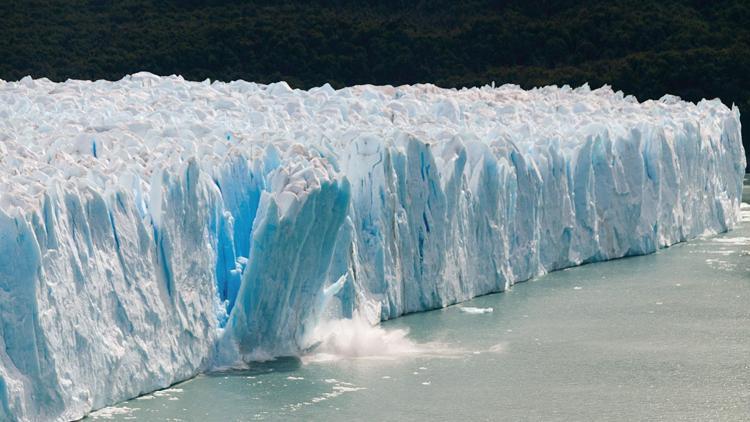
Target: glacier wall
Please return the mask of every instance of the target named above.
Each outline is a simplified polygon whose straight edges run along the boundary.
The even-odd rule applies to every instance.
[[[24,80],[0,83],[0,372],[0,420],[71,420],[95,409],[182,381],[202,371],[280,355],[297,355],[315,344],[310,334],[321,321],[356,317],[375,323],[407,313],[442,307],[552,271],[580,264],[642,254],[695,237],[728,230],[738,222],[744,163],[738,110],[715,100],[691,104],[670,96],[642,103],[609,88],[548,87],[526,91],[511,85],[454,90],[425,85],[394,87],[357,86],[335,91],[328,85],[306,91],[292,90],[285,84],[193,82],[141,73],[113,82]]]

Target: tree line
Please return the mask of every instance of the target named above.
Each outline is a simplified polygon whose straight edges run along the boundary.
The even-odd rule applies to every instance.
[[[594,88],[606,83],[642,100],[670,93],[691,101],[718,97],[750,116],[750,2],[743,0],[604,0],[600,1],[544,0],[469,0],[461,2],[442,0],[385,0],[374,2],[339,0],[279,1],[159,0],[12,0],[0,3],[0,79],[15,80],[27,75],[60,81],[67,79],[120,79],[123,75],[143,70],[162,75],[179,74],[190,80],[224,80],[243,79],[266,83],[285,79],[294,87],[307,88],[328,82],[335,87],[366,83],[395,85],[428,81],[444,87],[474,86],[490,83],[516,83],[525,88],[551,84],[579,85],[587,81]],[[746,124],[742,127],[747,151],[750,138]]]

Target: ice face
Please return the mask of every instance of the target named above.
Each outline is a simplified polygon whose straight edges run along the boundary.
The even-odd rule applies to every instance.
[[[138,73],[116,82],[24,80],[0,83],[0,342],[0,420],[73,420],[91,410],[184,380],[203,370],[277,355],[294,355],[315,347],[320,324],[343,317],[374,323],[406,313],[442,307],[558,269],[584,263],[646,253],[694,237],[728,230],[738,221],[744,166],[738,110],[715,100],[691,104],[670,96],[642,103],[611,89],[548,87],[527,91],[511,85],[447,91],[430,85],[392,87],[358,86],[335,91],[328,85],[306,91],[293,90],[286,84],[186,82],[181,78]]]

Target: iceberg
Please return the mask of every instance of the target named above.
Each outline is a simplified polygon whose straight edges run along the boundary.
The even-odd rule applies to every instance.
[[[575,265],[649,253],[678,242],[731,229],[739,220],[745,159],[741,139],[739,110],[712,99],[690,104],[672,96],[642,102],[606,87],[547,87],[528,90],[512,85],[445,90],[432,85],[291,89],[286,83],[202,82],[138,73],[113,82],[71,80],[61,83],[29,77],[0,86],[0,420],[73,420],[105,406],[165,387],[204,371],[282,355],[299,355],[317,347],[315,333],[321,325],[351,318],[371,324],[405,314],[448,306],[479,295],[503,291],[515,283]]]

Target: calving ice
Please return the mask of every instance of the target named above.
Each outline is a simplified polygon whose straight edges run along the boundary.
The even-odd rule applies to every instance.
[[[407,313],[447,306],[555,270],[585,263],[647,253],[697,236],[725,231],[738,222],[744,167],[738,110],[714,100],[691,104],[672,97],[642,102],[609,89],[548,87],[526,91],[512,85],[451,90],[425,85],[393,87],[357,86],[336,90],[327,85],[307,91],[293,90],[286,84],[194,82],[142,73],[114,82],[23,80],[0,85],[0,420],[69,420],[95,409],[167,386],[214,367],[239,365],[255,359],[302,353],[320,346],[347,350],[352,347],[319,334],[345,318],[372,324]]]

